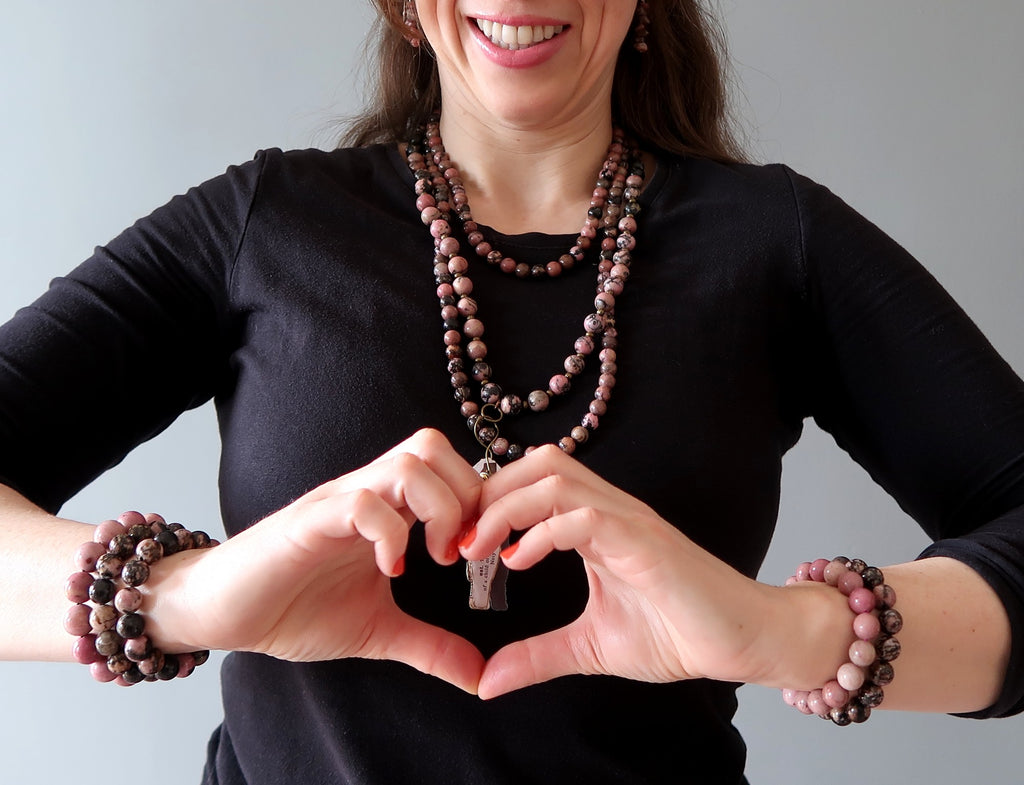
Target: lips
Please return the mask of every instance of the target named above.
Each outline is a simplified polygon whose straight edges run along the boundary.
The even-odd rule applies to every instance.
[[[496,46],[502,49],[514,51],[526,49],[549,40],[561,33],[564,29],[564,25],[510,25],[483,19],[475,19],[476,25],[487,39]]]

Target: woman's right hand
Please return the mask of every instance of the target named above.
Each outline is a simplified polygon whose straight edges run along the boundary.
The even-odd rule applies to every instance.
[[[484,658],[470,642],[447,631],[408,616],[393,601],[388,578],[402,574],[409,529],[418,520],[424,523],[428,551],[438,564],[450,565],[459,559],[457,546],[466,522],[475,516],[483,481],[437,430],[421,430],[366,466],[320,486],[216,548],[176,554],[174,569],[157,569],[147,585],[151,636],[168,650],[217,649],[259,652],[295,662],[355,657],[398,660],[475,694]]]

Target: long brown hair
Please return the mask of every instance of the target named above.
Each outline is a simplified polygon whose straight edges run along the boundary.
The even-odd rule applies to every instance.
[[[648,51],[642,55],[634,50],[629,35],[619,52],[612,97],[614,119],[646,149],[703,157],[726,162],[746,160],[734,130],[727,99],[725,42],[721,27],[700,0],[649,0]],[[409,139],[441,103],[440,86],[436,63],[425,41],[418,47],[410,46],[401,11],[404,0],[372,0],[379,14],[366,45],[368,57],[368,99],[364,109],[348,123],[340,142],[346,146],[364,146],[376,143],[394,143]]]

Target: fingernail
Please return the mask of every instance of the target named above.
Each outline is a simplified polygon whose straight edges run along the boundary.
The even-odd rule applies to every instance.
[[[405,556],[403,553],[396,562],[391,572],[392,577],[396,577],[400,576],[404,573],[405,569]]]
[[[459,539],[453,539],[449,544],[445,552],[445,559],[451,561],[458,558]]]
[[[458,544],[458,548],[469,548],[475,540],[477,535],[477,530],[474,525]]]
[[[520,543],[517,541],[506,548],[502,550],[500,554],[502,558],[506,560],[510,558],[515,554],[519,547]]]

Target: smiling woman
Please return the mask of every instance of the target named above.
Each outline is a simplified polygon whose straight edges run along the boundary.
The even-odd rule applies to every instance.
[[[717,80],[688,98],[664,63],[697,64],[704,55],[676,45],[683,30],[717,49],[696,3],[516,2],[425,0],[381,3],[380,94],[348,130],[349,149],[262,154],[172,201],[113,240],[0,331],[0,519],[5,658],[69,659],[61,587],[88,526],[133,505],[231,535],[221,547],[166,555],[142,586],[146,638],[171,654],[209,648],[233,652],[185,680],[123,689],[89,682],[82,666],[7,664],[4,780],[53,781],[78,776],[97,739],[80,718],[93,710],[167,728],[179,753],[155,770],[160,733],[118,743],[121,764],[160,782],[199,781],[204,741],[213,733],[205,782],[672,782],[684,771],[701,783],[819,782],[820,765],[794,772],[789,762],[821,749],[836,783],[861,782],[860,749],[887,780],[1002,782],[1020,719],[983,723],[889,712],[846,730],[787,712],[774,691],[744,688],[746,706],[736,717],[751,755],[732,726],[736,681],[807,691],[791,701],[818,711],[836,676],[849,686],[835,719],[864,716],[884,689],[883,707],[1005,715],[1020,709],[1022,434],[1022,385],[935,282],[897,245],[821,187],[788,169],[738,164]],[[831,184],[928,264],[1015,369],[1024,367],[1018,315],[1022,227],[1006,206],[1020,204],[1022,111],[1011,96],[1024,63],[1009,39],[1024,10],[868,1],[848,10],[795,0],[726,17],[745,97],[758,119],[746,156],[780,158]],[[345,72],[353,9],[298,0],[283,13],[246,6],[244,18],[188,1],[90,28],[90,15],[25,13],[15,26],[46,70],[20,71],[17,41],[4,41],[8,161],[3,211],[5,310],[29,301],[75,257],[172,194],[268,144],[304,145],[308,116]],[[823,581],[776,589],[797,562],[842,551],[885,565],[880,599],[906,618],[893,680],[866,660],[892,657],[896,639],[875,630],[853,650],[849,602]],[[92,669],[135,680],[135,611],[94,598],[96,626],[126,617],[115,654]],[[886,491],[812,429],[791,452],[808,416],[825,426]],[[186,416],[150,444],[135,446],[208,397],[217,405]],[[484,599],[470,604],[466,562]],[[211,686],[222,665],[223,715]],[[62,232],[48,226],[59,198]],[[253,77],[255,62],[280,64]]]

